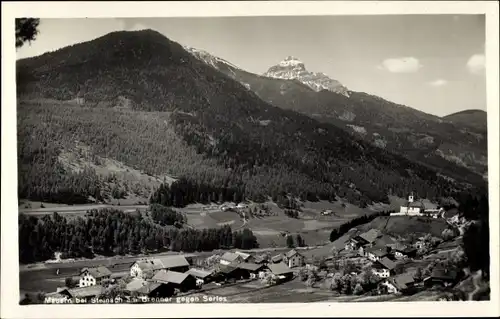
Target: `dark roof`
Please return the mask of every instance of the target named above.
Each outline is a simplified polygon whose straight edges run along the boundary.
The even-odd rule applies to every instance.
[[[264,265],[252,263],[240,263],[239,265],[238,263],[238,268],[239,268],[251,271],[256,271],[264,267]]]
[[[401,290],[404,289],[408,288],[408,285],[414,283],[414,279],[410,274],[406,273],[402,274],[401,274],[394,277],[393,282],[397,288]]]
[[[237,251],[234,253],[242,257],[242,259],[246,261],[247,260],[251,257],[252,257],[252,255],[247,253],[239,252],[241,251]]]
[[[418,208],[425,209],[425,206],[423,202],[419,201],[416,201],[412,202],[407,202],[405,206],[404,207],[414,208]]]
[[[370,243],[374,242],[376,239],[382,235],[380,231],[377,229],[370,229],[370,230],[358,236]]]
[[[435,279],[450,280],[455,280],[458,274],[456,271],[450,271],[446,269],[438,267],[438,268],[433,269],[432,273],[430,277]]]
[[[396,241],[389,236],[385,235],[380,236],[382,237],[376,239],[375,244],[377,246],[385,246],[392,245],[396,243]]]
[[[270,259],[274,262],[279,262],[283,260],[283,255],[281,254],[274,256]]]
[[[219,268],[219,272],[223,274],[229,274],[238,269],[237,267],[230,265],[221,265]]]
[[[149,281],[143,286],[136,290],[138,293],[143,294],[148,294],[150,293],[162,285],[164,283],[152,282]]]
[[[141,288],[148,283],[147,281],[139,278],[134,278],[127,284],[125,290],[130,292],[139,290]]]
[[[389,270],[393,270],[396,266],[396,263],[388,258],[387,257],[383,257],[378,261],[376,262],[385,268]]]
[[[100,278],[108,276],[111,276],[111,271],[107,268],[103,266],[98,266],[100,267],[84,268],[82,269],[80,275],[86,272],[87,272],[95,278],[97,279]]]
[[[293,269],[292,271],[286,264],[282,263],[279,263],[275,264],[269,264],[268,267],[274,275],[281,275],[286,274],[293,273]]]
[[[392,250],[402,252],[407,248],[407,246],[403,244],[398,242],[399,243],[396,243],[388,246],[392,248]]]
[[[82,287],[70,289],[69,288],[68,293],[73,297],[82,298],[89,297],[98,296],[102,294],[103,292],[103,287],[100,285],[93,285],[95,286]]]
[[[186,273],[182,273],[173,271],[169,271],[161,270],[151,279],[154,281],[165,283],[171,283],[180,284],[190,276],[190,274]]]

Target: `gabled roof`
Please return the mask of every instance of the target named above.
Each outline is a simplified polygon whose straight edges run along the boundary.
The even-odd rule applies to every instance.
[[[375,244],[377,246],[387,246],[392,245],[397,243],[396,241],[389,236],[385,235],[382,235],[382,236],[376,239]]]
[[[381,232],[377,229],[370,229],[370,230],[358,236],[370,243],[374,242],[374,241],[382,235]]]
[[[408,288],[408,285],[414,283],[414,279],[410,274],[406,273],[402,274],[401,274],[394,277],[393,281],[397,288],[400,289],[404,289]]]
[[[187,273],[183,273],[172,271],[161,270],[151,279],[154,281],[165,283],[171,283],[180,284],[190,276],[191,275]]]
[[[100,267],[84,268],[82,269],[80,273],[80,275],[86,272],[87,272],[95,278],[97,279],[100,278],[108,276],[111,276],[111,271],[107,268],[103,266],[98,266]]]
[[[301,256],[300,252],[299,254],[295,249],[294,249],[290,250],[290,251],[286,253],[286,257],[289,258],[293,257],[295,255],[299,255]]]
[[[281,262],[279,261],[283,260],[283,255],[281,254],[274,256],[271,258],[272,262]]]
[[[103,292],[103,287],[100,285],[93,285],[95,286],[82,287],[70,289],[68,289],[68,293],[73,297],[82,298],[97,296],[101,295]]]
[[[198,278],[205,278],[213,274],[214,272],[214,270],[210,270],[210,271],[200,269],[192,268],[186,272],[186,273]]]
[[[444,268],[438,267],[434,269],[433,269],[432,273],[430,277],[432,278],[446,280],[455,280],[457,276],[458,275],[456,271],[450,271]]]
[[[241,256],[245,261],[251,257],[251,254],[245,253],[238,251],[236,251],[235,254],[237,254]]]
[[[236,253],[231,252],[227,252],[222,255],[221,259],[231,262],[244,258],[242,256]]]
[[[162,285],[163,285],[163,283],[153,282],[148,282],[143,286],[141,287],[137,290],[136,291],[141,294],[148,294],[150,293]]]
[[[238,265],[238,269],[239,268],[251,271],[256,271],[264,267],[265,266],[261,264],[249,263],[241,263]]]
[[[279,263],[275,264],[269,264],[268,267],[274,275],[281,275],[286,274],[293,273],[293,270],[289,268],[286,264],[282,263]]]
[[[156,258],[163,264],[163,267],[167,269],[170,268],[174,268],[178,267],[189,266],[189,263],[185,257],[181,255],[171,255],[173,256],[168,256]]]
[[[229,274],[238,269],[237,267],[229,265],[223,265],[219,266],[219,272],[223,274]]]
[[[377,261],[378,265],[379,264],[385,268],[385,269],[392,270],[395,268],[397,264],[393,261],[386,257],[384,257]]]

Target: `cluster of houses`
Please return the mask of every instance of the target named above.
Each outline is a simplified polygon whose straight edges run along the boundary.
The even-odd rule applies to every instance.
[[[434,207],[427,207],[422,200],[416,200],[412,192],[408,198],[408,199],[404,205],[400,206],[400,211],[389,214],[392,216],[420,216],[436,218],[443,218],[445,211],[442,207],[432,206]]]
[[[415,287],[415,280],[412,274],[406,273],[396,274],[395,270],[399,262],[406,259],[415,257],[421,241],[417,241],[414,246],[406,245],[397,241],[375,229],[372,229],[368,231],[355,236],[345,243],[345,250],[357,252],[357,255],[365,257],[372,262],[371,266],[372,272],[381,279],[381,285],[386,287],[388,293],[394,293],[410,291]],[[448,286],[456,281],[458,274],[450,272],[445,269],[436,268],[430,276],[424,278],[423,283],[426,286],[440,285],[444,286]]]
[[[141,259],[134,262],[130,267],[129,272],[132,279],[122,291],[126,297],[136,297],[140,299],[155,298],[163,298],[201,288],[205,283],[214,282],[219,285],[223,283],[234,282],[238,280],[264,278],[269,275],[278,283],[292,279],[294,275],[292,268],[304,265],[304,257],[295,250],[291,250],[287,253],[268,260],[265,256],[255,256],[241,252],[227,252],[221,256],[219,262],[210,269],[205,269],[192,267],[190,261],[181,255],[175,255],[162,257]],[[98,297],[104,294],[106,283],[113,283],[112,272],[103,266],[81,269],[78,287],[74,288],[63,287],[52,293],[45,295],[49,297],[63,299],[84,298],[88,299]]]

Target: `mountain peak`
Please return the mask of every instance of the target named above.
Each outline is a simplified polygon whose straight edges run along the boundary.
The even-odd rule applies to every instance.
[[[329,77],[325,73],[319,72],[317,73],[306,70],[304,63],[294,56],[287,56],[286,58],[276,65],[272,66],[266,73],[262,74],[267,77],[291,80],[298,80],[315,91],[328,90],[349,97],[349,92],[340,82]]]

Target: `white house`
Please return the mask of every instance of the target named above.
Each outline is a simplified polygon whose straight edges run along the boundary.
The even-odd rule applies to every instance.
[[[388,255],[388,252],[386,248],[384,247],[370,247],[365,250],[366,256],[368,259],[375,262],[380,260],[384,257]]]
[[[130,273],[131,277],[144,278],[148,276],[154,276],[158,271],[163,270],[169,270],[173,271],[184,272],[189,269],[189,263],[184,256],[180,255],[174,255],[172,256],[168,256],[150,259],[139,260],[133,263],[130,269]]]
[[[396,266],[396,263],[386,257],[383,257],[383,258],[376,262],[372,264],[372,272],[376,275],[381,278],[387,278],[394,274],[394,270]]]
[[[304,257],[294,249],[285,254],[287,264],[289,268],[299,267],[304,265]]]
[[[105,280],[110,279],[112,274],[110,270],[103,266],[98,267],[90,268],[83,268],[80,273],[79,287],[85,287],[99,285]]]

